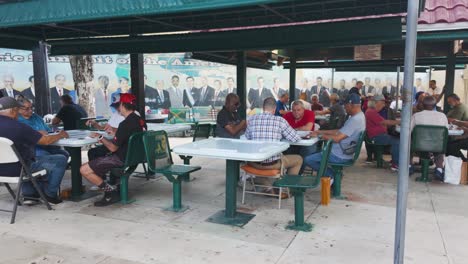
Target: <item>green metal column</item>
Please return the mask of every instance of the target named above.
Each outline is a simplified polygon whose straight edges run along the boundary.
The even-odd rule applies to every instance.
[[[131,81],[132,93],[136,96],[137,102],[137,109],[143,119],[145,119],[145,109],[144,78],[144,61],[143,54],[140,53],[136,54],[130,54],[130,71]]]
[[[304,188],[290,188],[291,193],[294,195],[294,200],[295,206],[294,204],[295,212],[295,220],[290,222],[289,223],[286,227],[286,229],[308,232],[312,231],[313,225],[310,223],[306,223],[304,220],[304,193],[306,189]]]
[[[39,42],[37,46],[32,50],[33,64],[34,79],[35,95],[35,111],[38,115],[42,116],[51,113],[51,106],[49,84],[47,61],[47,45],[43,42]]]
[[[80,199],[82,194],[82,177],[80,173],[81,159],[81,147],[66,147],[65,149],[69,152],[71,159],[71,170],[72,186],[71,199],[75,201]]]
[[[240,107],[238,111],[241,118],[244,119],[246,118],[247,92],[246,82],[247,80],[247,69],[246,52],[244,51],[239,51],[237,54],[237,72],[236,70],[237,78],[237,95],[239,96],[240,102]]]
[[[446,68],[445,86],[444,107],[444,112],[446,113],[450,110],[447,100],[447,95],[453,94],[454,92],[455,70],[456,56],[454,52],[454,41],[451,41],[448,46],[448,50]]]
[[[288,52],[290,56],[289,73],[289,91],[290,101],[292,101],[296,100],[296,96],[298,97],[300,96],[295,94],[296,82],[296,61],[295,50],[292,49],[288,51]]]

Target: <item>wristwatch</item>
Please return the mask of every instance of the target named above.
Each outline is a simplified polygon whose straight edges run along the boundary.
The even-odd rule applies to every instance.
[[[104,137],[105,136],[101,135],[98,137],[98,141],[101,141]]]

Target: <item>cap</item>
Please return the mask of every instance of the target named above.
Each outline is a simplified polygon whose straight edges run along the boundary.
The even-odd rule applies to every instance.
[[[126,103],[134,105],[136,104],[136,98],[133,94],[127,93],[122,93],[118,94],[112,98],[113,102],[112,101],[111,107],[115,107],[114,108],[118,107],[120,103]]]
[[[21,105],[18,101],[11,97],[3,97],[1,98],[0,99],[0,111],[3,110],[5,110],[17,107],[22,107],[22,103]]]
[[[352,93],[348,95],[344,103],[347,104],[361,104],[361,99],[359,95],[355,93]]]
[[[376,101],[384,101],[387,99],[382,95],[377,95],[373,97],[373,100]]]

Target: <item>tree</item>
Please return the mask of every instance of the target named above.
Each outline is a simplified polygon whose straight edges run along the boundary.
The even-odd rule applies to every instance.
[[[93,100],[94,89],[93,78],[94,80],[93,65],[93,59],[91,55],[82,55],[78,56],[72,55],[74,56],[69,56],[72,73],[75,86],[76,95],[78,98],[78,102],[86,111],[90,117],[95,116],[95,108]]]

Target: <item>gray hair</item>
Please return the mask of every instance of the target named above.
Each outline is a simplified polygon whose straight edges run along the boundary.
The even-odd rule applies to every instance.
[[[291,107],[298,106],[302,106],[300,107],[304,108],[304,105],[302,101],[298,100],[297,101],[293,101],[293,104],[292,102]]]
[[[369,100],[368,103],[368,108],[375,108],[376,106],[376,101],[374,100]]]
[[[311,99],[316,98],[318,99],[319,98],[318,94],[313,94],[312,96],[311,94]]]
[[[276,109],[276,102],[274,98],[273,97],[269,97],[265,99],[263,103],[263,109],[266,110],[271,110]]]
[[[26,103],[30,103],[32,104],[31,100],[30,100],[27,98],[23,96],[17,96],[16,99],[19,104],[24,105]]]

